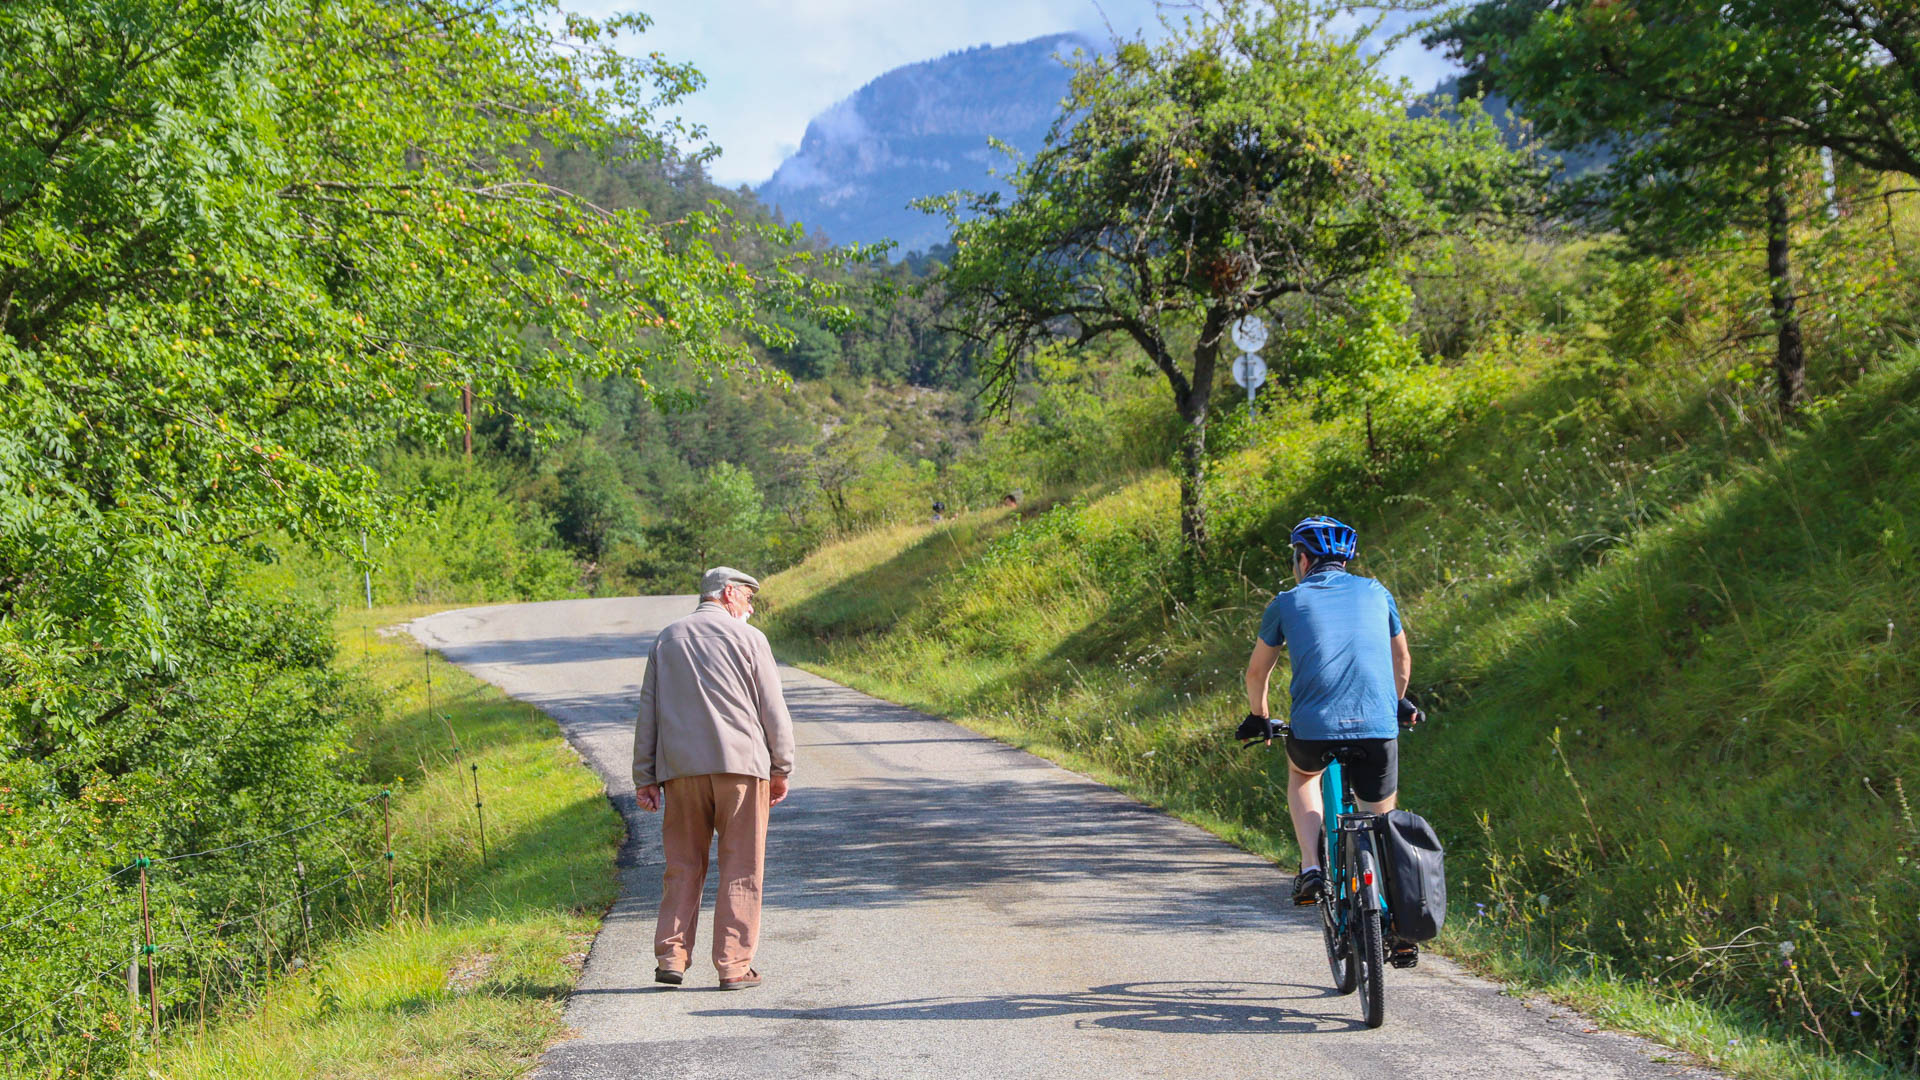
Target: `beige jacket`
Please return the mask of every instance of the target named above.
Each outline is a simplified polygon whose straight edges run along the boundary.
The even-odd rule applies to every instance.
[[[790,774],[795,763],[792,726],[768,640],[761,631],[728,614],[717,602],[706,601],[691,614],[664,627],[652,645],[644,673],[633,750],[633,780],[637,788],[683,776],[729,773],[767,778],[771,773]]]

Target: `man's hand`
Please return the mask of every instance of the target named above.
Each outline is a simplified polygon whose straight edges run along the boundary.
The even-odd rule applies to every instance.
[[[636,799],[640,807],[647,812],[657,812],[662,806],[662,790],[658,784],[649,784],[636,789]]]
[[[789,789],[788,777],[783,774],[774,774],[769,778],[770,792],[770,805],[778,804],[787,797]]]
[[[1398,700],[1398,723],[1403,728],[1412,728],[1425,720],[1425,713],[1410,699],[1403,696]]]
[[[1245,743],[1260,741],[1270,742],[1281,734],[1270,718],[1249,712],[1236,731],[1235,738]]]

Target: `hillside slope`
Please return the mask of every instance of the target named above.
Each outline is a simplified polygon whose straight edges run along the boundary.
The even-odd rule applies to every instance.
[[[1536,338],[1428,376],[1450,421],[1382,466],[1351,419],[1319,419],[1299,401],[1228,431],[1212,497],[1219,541],[1212,579],[1195,604],[1176,602],[1176,485],[1165,473],[1063,494],[1056,504],[874,534],[828,549],[768,583],[778,647],[824,671],[1086,768],[1277,858],[1292,859],[1279,761],[1236,749],[1226,737],[1245,709],[1239,679],[1262,606],[1283,581],[1286,526],[1307,512],[1337,512],[1361,529],[1363,571],[1396,592],[1415,647],[1414,690],[1437,716],[1403,750],[1404,802],[1432,818],[1451,847],[1452,947],[1549,980],[1595,982],[1653,1003],[1636,1024],[1750,1074],[1837,1075],[1866,1065],[1806,1065],[1783,1042],[1914,1069],[1920,939],[1920,835],[1908,800],[1920,785],[1920,601],[1920,357],[1907,352],[1831,397],[1811,423],[1784,431],[1760,418],[1720,369],[1649,366],[1626,374]],[[1733,1030],[1672,1018],[1705,1003]]]

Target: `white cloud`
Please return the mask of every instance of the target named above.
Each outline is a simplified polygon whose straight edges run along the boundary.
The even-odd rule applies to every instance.
[[[723,154],[711,165],[715,178],[728,186],[764,182],[797,145],[811,119],[889,69],[980,44],[1004,44],[1073,29],[1104,40],[1108,20],[1124,34],[1153,23],[1153,0],[1027,0],[664,0],[650,7],[639,1],[655,25],[630,46],[636,51],[658,51],[675,61],[692,61],[706,77],[707,86],[679,106],[684,118],[704,125]],[[1445,66],[1438,58],[1399,51],[1388,60],[1389,71],[1406,75],[1422,90],[1436,82]],[[621,0],[574,0],[572,5],[589,14],[609,14],[632,6]]]

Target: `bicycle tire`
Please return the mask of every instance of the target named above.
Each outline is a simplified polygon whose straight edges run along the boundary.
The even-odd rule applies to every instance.
[[[1336,993],[1343,996],[1354,992],[1357,984],[1357,971],[1348,937],[1336,923],[1336,883],[1329,874],[1322,891],[1321,898],[1317,904],[1321,918],[1323,938],[1330,970]],[[1323,837],[1320,843],[1322,869],[1329,867],[1325,855],[1325,843]]]
[[[1362,1018],[1365,1026],[1371,1029],[1380,1027],[1385,1019],[1384,980],[1385,962],[1383,930],[1380,911],[1363,911],[1361,899],[1356,894],[1350,916],[1353,928],[1353,949],[1355,956],[1353,967],[1357,968]],[[1372,860],[1363,858],[1363,865]]]

